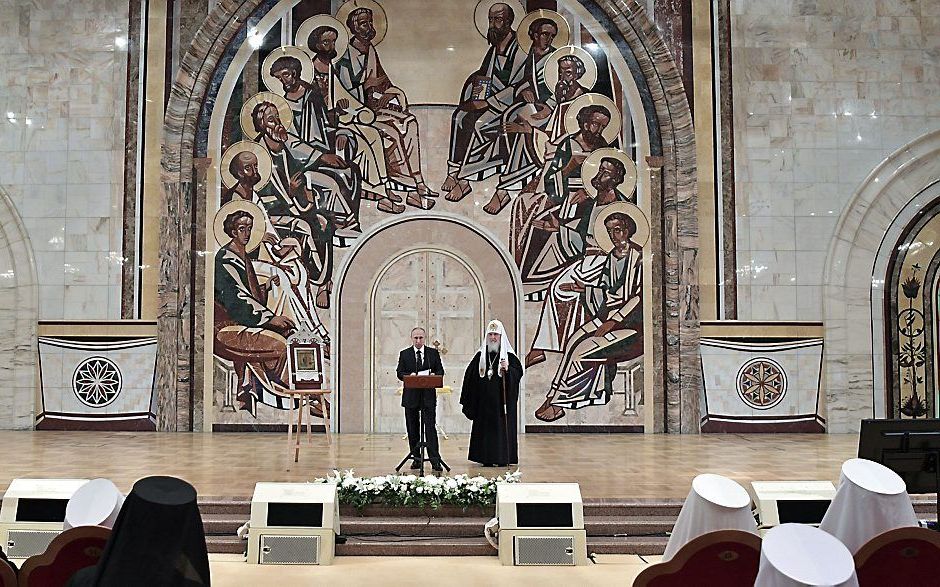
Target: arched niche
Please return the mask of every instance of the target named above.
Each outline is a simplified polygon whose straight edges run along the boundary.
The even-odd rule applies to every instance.
[[[0,376],[5,383],[0,393],[0,429],[29,429],[33,427],[38,398],[38,352],[37,348],[38,290],[35,262],[29,237],[15,206],[7,193],[0,187],[0,324],[4,337],[0,350]]]
[[[524,330],[521,307],[522,289],[516,266],[503,250],[494,245],[496,239],[460,216],[449,214],[409,215],[389,220],[360,237],[335,275],[334,297],[337,301],[332,312],[333,322],[336,326],[333,344],[332,380],[336,389],[337,429],[342,432],[367,432],[369,413],[369,357],[362,350],[370,348],[371,342],[366,326],[373,285],[389,262],[411,251],[431,248],[448,252],[465,263],[484,287],[486,303],[484,314],[488,311],[503,322],[514,347],[519,348],[520,335]],[[479,338],[483,332],[467,332],[465,336]],[[449,369],[463,369],[465,365],[449,365]],[[402,341],[401,346],[407,346],[408,341]]]
[[[645,277],[650,293],[649,328],[651,344],[650,390],[645,400],[650,413],[648,431],[698,432],[701,382],[699,359],[698,224],[694,134],[690,110],[678,71],[661,36],[637,0],[567,0],[571,8],[589,16],[596,33],[603,35],[606,48],[621,55],[636,93],[636,111],[648,153],[638,163],[648,174],[649,216],[653,230],[648,246],[650,265]],[[254,28],[279,2],[256,0],[221,0],[207,17],[183,59],[167,105],[162,162],[164,199],[161,215],[159,346],[156,383],[158,426],[165,430],[186,430],[203,420],[191,416],[202,410],[205,356],[205,255],[201,248],[206,239],[206,172],[212,164],[204,139],[227,69],[239,48],[250,42]]]
[[[825,385],[829,408],[828,419],[831,432],[853,432],[858,430],[860,418],[886,417],[885,332],[884,313],[886,276],[892,251],[901,238],[905,228],[915,217],[921,207],[937,196],[931,187],[940,177],[937,163],[940,159],[940,131],[934,131],[915,140],[888,156],[863,182],[844,209],[831,242],[826,265],[827,282],[823,306],[826,336]]]

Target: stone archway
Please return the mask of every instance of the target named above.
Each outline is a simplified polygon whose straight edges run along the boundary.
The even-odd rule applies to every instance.
[[[0,377],[6,383],[0,391],[0,429],[30,429],[34,426],[38,389],[37,381],[38,365],[38,352],[36,347],[38,311],[38,289],[34,256],[28,235],[12,201],[6,192],[0,186],[0,330],[5,334],[0,349]]]
[[[883,341],[883,285],[888,258],[887,249],[897,242],[901,232],[918,211],[912,200],[929,196],[928,187],[939,179],[937,163],[940,159],[940,131],[934,131],[919,138],[888,156],[865,180],[844,209],[829,248],[825,273],[828,277],[823,309],[826,332],[826,390],[829,408],[828,419],[831,432],[856,432],[861,418],[884,417],[884,344],[873,344],[873,340]]]
[[[336,393],[334,419],[338,432],[368,432],[370,375],[367,353],[362,352],[371,345],[363,316],[368,316],[372,286],[382,270],[390,260],[412,251],[429,248],[450,252],[468,264],[486,289],[487,308],[503,321],[514,347],[518,350],[524,331],[522,308],[522,287],[517,268],[505,251],[500,249],[494,236],[460,216],[452,214],[416,214],[393,218],[376,226],[358,239],[356,244],[345,257],[342,265],[336,273],[334,291],[335,301],[331,319],[335,329],[331,377]],[[465,334],[475,338],[482,333],[474,332]]]
[[[652,300],[651,321],[652,391],[645,399],[652,414],[650,432],[698,432],[701,379],[699,348],[698,228],[695,144],[691,113],[679,72],[661,36],[638,0],[569,0],[588,11],[613,40],[611,44],[624,55],[640,95],[651,155],[643,162],[650,170],[650,218],[653,229],[648,246],[653,260],[648,274]],[[201,371],[205,361],[205,261],[197,245],[205,240],[206,213],[204,205],[205,175],[212,162],[200,155],[197,134],[207,124],[219,90],[216,74],[227,69],[232,49],[246,41],[247,28],[276,3],[259,0],[219,0],[202,25],[182,61],[166,107],[162,167],[164,202],[161,213],[158,333],[159,348],[156,371],[158,429],[186,431],[201,426],[201,419],[192,415],[202,410]]]

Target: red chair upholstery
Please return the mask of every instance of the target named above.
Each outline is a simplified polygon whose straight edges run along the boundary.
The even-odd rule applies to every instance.
[[[111,532],[108,528],[97,526],[81,526],[66,530],[57,536],[49,545],[43,554],[31,557],[24,562],[19,573],[19,587],[58,587],[66,585],[74,573],[83,568],[97,564],[103,552]]]
[[[856,572],[860,586],[909,585],[937,585],[940,580],[940,533],[928,529],[913,527],[906,527],[887,531],[875,537],[862,546],[854,556]]]
[[[761,540],[757,535],[739,530],[721,530],[705,534],[691,541],[681,548],[669,561],[650,566],[640,573],[634,583],[634,587],[688,587],[692,585],[720,585],[724,587],[753,586],[759,570]]]
[[[4,559],[0,558],[0,587],[16,587],[18,583],[17,575],[12,565]]]

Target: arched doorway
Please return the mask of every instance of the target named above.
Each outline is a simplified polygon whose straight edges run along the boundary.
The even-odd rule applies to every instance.
[[[339,431],[356,433],[399,432],[403,420],[394,372],[399,351],[410,343],[410,328],[423,322],[429,333],[429,344],[440,341],[446,372],[445,383],[454,389],[454,395],[439,400],[439,414],[448,432],[464,430],[468,425],[459,413],[459,387],[466,364],[479,343],[484,320],[494,317],[503,320],[512,343],[517,349],[523,330],[521,309],[522,291],[517,269],[493,235],[453,214],[423,214],[398,217],[381,224],[360,238],[338,271],[333,293],[337,301],[332,317],[335,330],[332,380],[336,391],[334,423]]]
[[[446,432],[469,433],[470,423],[461,413],[459,395],[464,367],[476,352],[479,342],[473,333],[483,331],[485,299],[484,287],[468,261],[453,253],[431,248],[422,248],[404,253],[391,260],[382,270],[373,285],[369,312],[364,318],[371,328],[370,347],[367,351],[372,360],[370,364],[370,397],[372,417],[369,430],[376,433],[401,433],[405,432],[399,393],[401,388],[395,373],[399,349],[407,346],[411,329],[418,324],[426,329],[427,344],[439,350],[445,369],[445,385],[454,391],[438,396],[437,421]]]

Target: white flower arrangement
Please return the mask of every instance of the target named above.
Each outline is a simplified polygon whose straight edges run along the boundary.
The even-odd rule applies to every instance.
[[[438,508],[444,505],[460,506],[464,508],[474,506],[485,507],[495,504],[496,483],[514,483],[520,480],[521,472],[517,471],[488,479],[481,476],[471,477],[465,474],[445,477],[432,476],[420,477],[411,474],[368,477],[357,477],[353,470],[340,471],[335,469],[328,478],[319,478],[314,482],[331,482],[337,484],[339,503],[361,508],[367,505],[378,504],[389,506],[426,507]]]

